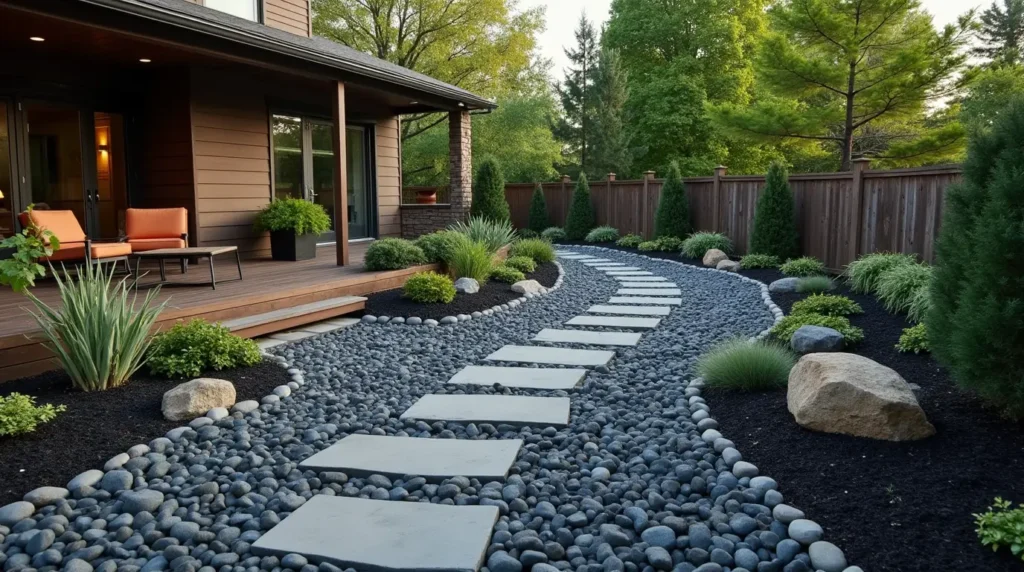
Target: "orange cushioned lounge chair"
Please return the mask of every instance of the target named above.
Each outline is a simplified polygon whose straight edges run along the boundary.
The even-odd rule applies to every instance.
[[[127,208],[125,218],[126,236],[125,240],[131,247],[133,252],[137,252],[171,248],[186,248],[188,244],[188,222],[187,209],[179,207],[177,208]],[[182,258],[181,263],[181,269],[182,273],[188,272],[186,259]]]
[[[59,241],[59,247],[51,256],[42,258],[39,262],[96,261],[124,261],[127,269],[127,256],[131,254],[133,248],[127,243],[93,243],[85,233],[72,210],[33,210],[19,214],[19,218],[23,226],[27,226],[30,222],[42,230],[51,232]]]

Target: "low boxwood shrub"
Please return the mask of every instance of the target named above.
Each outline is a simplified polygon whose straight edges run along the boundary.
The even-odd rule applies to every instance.
[[[780,340],[788,344],[796,330],[805,325],[812,325],[831,328],[842,333],[848,346],[863,340],[864,336],[863,330],[852,325],[846,317],[840,316],[828,316],[811,313],[787,315],[772,328],[771,334]]]
[[[1009,548],[1012,554],[1024,561],[1024,505],[1020,505],[1015,510],[1009,501],[997,497],[986,513],[974,514],[977,534],[983,546],[991,546],[994,552],[1002,548]]]
[[[742,257],[740,261],[740,265],[742,269],[755,269],[776,268],[780,266],[780,261],[778,257],[772,255],[760,254],[749,254]]]
[[[512,284],[521,281],[525,279],[523,272],[506,265],[498,265],[491,270],[490,278],[495,280]]]
[[[428,262],[447,264],[451,259],[455,251],[468,240],[466,236],[459,232],[448,230],[444,230],[420,236],[414,244],[422,250]]]
[[[621,247],[632,248],[637,248],[643,241],[644,243],[643,237],[635,234],[627,234],[616,241],[616,244]]]
[[[915,258],[911,255],[884,252],[864,255],[848,265],[845,272],[852,291],[859,293],[870,293],[874,292],[881,275],[897,266],[915,264]]]
[[[566,234],[564,230],[560,227],[550,227],[541,232],[541,237],[551,242],[561,241],[566,239]]]
[[[364,262],[367,269],[373,271],[395,270],[407,268],[412,266],[426,263],[427,259],[423,250],[408,240],[397,238],[384,238],[373,242],[368,248],[364,258]]]
[[[170,330],[160,333],[153,337],[147,361],[151,374],[174,379],[174,378],[196,377],[205,371],[255,365],[262,360],[260,351],[255,341],[232,334],[227,328],[217,324],[212,324],[200,319],[194,319],[187,323],[176,323]]]
[[[658,242],[654,241],[644,241],[637,246],[637,249],[642,252],[647,252],[656,251],[660,250],[660,246]]]
[[[704,232],[695,232],[682,243],[682,253],[689,258],[700,259],[706,254],[708,250],[715,249],[721,250],[727,254],[731,253],[733,249],[732,241],[726,236],[720,233]]]
[[[810,276],[798,279],[795,289],[799,293],[818,293],[830,291],[834,288],[834,283],[828,276]]]
[[[804,277],[826,275],[827,271],[824,264],[815,258],[811,257],[802,257],[794,259],[788,260],[779,268],[784,275],[792,277]]]
[[[774,342],[752,342],[739,338],[717,344],[699,358],[697,364],[697,371],[709,387],[739,390],[768,390],[787,386],[789,373],[796,361],[794,354],[781,344]]]
[[[612,226],[600,226],[591,230],[585,237],[585,241],[591,243],[598,243],[613,242],[619,239],[619,231]]]
[[[425,303],[442,303],[447,304],[452,302],[456,296],[456,292],[453,281],[447,276],[433,272],[421,272],[414,275],[407,280],[403,289],[403,296],[416,302]]]
[[[923,322],[931,308],[931,289],[929,284],[919,287],[913,296],[908,311],[908,316],[910,320],[918,323]]]
[[[12,393],[5,397],[0,395],[0,437],[18,435],[34,431],[38,425],[52,421],[58,414],[67,410],[63,404],[55,406],[51,404],[36,405],[34,397],[29,396],[18,393]]]
[[[678,252],[682,248],[683,240],[674,236],[663,236],[658,238],[654,241],[657,245],[657,250],[664,252]]]
[[[533,273],[536,269],[536,262],[530,256],[511,256],[504,261],[504,265],[515,269],[525,273]]]
[[[527,228],[523,229],[517,229],[517,237],[524,239],[531,239],[540,237],[540,232],[534,230],[532,229]]]
[[[922,288],[928,288],[931,279],[932,271],[931,267],[921,264],[909,264],[897,266],[883,273],[877,282],[876,295],[888,311],[895,313],[907,312],[918,293]]]
[[[928,352],[929,350],[927,335],[927,327],[922,323],[909,328],[904,329],[895,347],[899,352],[903,353],[914,352],[912,353]]]
[[[481,285],[488,280],[493,266],[493,255],[486,246],[480,243],[470,241],[458,248],[454,253],[448,267],[449,271],[456,279],[466,277],[476,279]]]
[[[540,239],[525,239],[514,242],[509,251],[510,257],[529,257],[539,264],[548,263],[555,261],[555,252],[550,242]]]
[[[830,316],[844,316],[863,313],[861,306],[852,300],[844,296],[824,294],[814,294],[806,298],[796,302],[792,305],[791,314],[801,314],[812,313]]]
[[[306,200],[295,198],[274,200],[264,207],[257,216],[253,228],[260,233],[268,231],[293,231],[296,235],[315,234],[321,234],[329,230],[331,225],[331,220],[323,206]]]
[[[475,215],[466,222],[459,221],[449,226],[449,230],[461,233],[472,241],[484,244],[492,254],[496,252],[503,247],[512,243],[516,237],[516,233],[510,221],[506,219],[495,220]]]

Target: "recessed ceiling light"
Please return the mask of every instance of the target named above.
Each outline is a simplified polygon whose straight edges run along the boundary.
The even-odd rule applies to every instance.
[[[140,57],[139,62],[144,63],[151,63],[152,60],[147,58],[141,58]]]
[[[420,103],[417,101],[412,101],[411,100],[410,105],[416,105]]]
[[[34,36],[29,38],[31,41],[38,42],[44,42],[45,40],[45,38],[37,36]]]

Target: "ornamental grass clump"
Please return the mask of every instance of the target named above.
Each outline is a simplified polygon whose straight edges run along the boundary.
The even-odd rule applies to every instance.
[[[584,240],[590,243],[600,243],[613,242],[619,239],[619,231],[612,226],[601,226],[591,230],[586,236]]]
[[[514,242],[509,251],[510,257],[528,257],[540,264],[553,262],[555,259],[555,252],[550,242],[542,239],[525,239]]]
[[[876,295],[888,311],[895,313],[903,313],[909,311],[914,300],[922,288],[929,288],[932,272],[931,267],[922,264],[899,265],[882,274],[877,284]]]
[[[791,277],[805,277],[827,275],[825,264],[813,257],[801,257],[788,260],[780,266],[780,271],[785,275]]]
[[[908,318],[915,323],[923,323],[931,307],[931,291],[930,284],[919,287],[912,297],[910,305],[908,309]]]
[[[829,316],[845,316],[864,313],[862,307],[852,300],[844,296],[823,294],[814,294],[804,299],[796,302],[792,305],[791,314],[819,314]]]
[[[536,262],[530,256],[511,256],[504,261],[504,265],[515,269],[525,273],[533,273],[536,269]]]
[[[420,272],[409,278],[403,288],[403,296],[413,301],[421,303],[440,303],[447,304],[452,302],[456,295],[456,290],[452,280],[448,276],[432,272]]]
[[[364,263],[367,269],[372,271],[395,270],[407,268],[416,265],[424,264],[428,261],[423,250],[408,240],[397,238],[384,238],[373,242],[368,248],[364,257]]]
[[[467,242],[468,238],[463,234],[455,231],[447,230],[443,230],[421,236],[413,243],[422,250],[428,262],[447,264],[451,259],[454,253],[459,247]]]
[[[695,232],[682,243],[682,253],[689,258],[700,259],[711,249],[718,249],[728,254],[732,252],[733,248],[732,241],[726,236],[720,233],[704,232]]]
[[[470,241],[456,250],[448,266],[449,271],[455,279],[466,277],[476,279],[481,285],[487,281],[493,267],[493,255],[486,246],[480,243]]]
[[[566,240],[567,236],[563,228],[559,227],[550,227],[541,232],[541,238],[542,238],[550,242],[556,242]]]
[[[873,293],[882,274],[898,266],[915,264],[915,259],[913,255],[894,253],[875,253],[862,256],[848,265],[845,272],[852,291],[859,293]]]
[[[66,406],[62,405],[55,406],[51,404],[36,405],[34,397],[29,396],[18,393],[12,393],[7,396],[0,396],[0,437],[17,435],[35,431],[38,425],[54,420],[58,414],[66,411]]]
[[[150,290],[140,304],[137,295],[132,293],[126,279],[113,282],[115,265],[111,263],[108,273],[102,263],[81,265],[75,277],[53,273],[58,285],[61,303],[59,311],[52,309],[33,295],[29,295],[38,312],[32,314],[42,330],[47,343],[70,378],[74,387],[83,391],[99,391],[123,385],[142,366],[151,343],[149,333],[165,303],[154,304],[158,289]]]
[[[459,221],[451,225],[448,229],[463,234],[471,241],[483,244],[493,254],[503,247],[512,243],[516,237],[516,233],[510,221],[506,220],[496,220],[474,216],[469,219],[468,223]]]
[[[635,234],[627,234],[616,241],[616,245],[621,247],[632,248],[637,248],[643,241],[644,243],[643,237]]]
[[[742,257],[740,261],[740,265],[742,269],[756,269],[777,268],[780,264],[780,260],[778,256],[763,254],[749,254]]]
[[[521,281],[525,279],[524,273],[508,265],[498,265],[492,269],[490,276],[491,279],[511,284]]]
[[[847,318],[842,316],[828,316],[812,313],[787,315],[772,328],[771,334],[781,341],[788,344],[795,332],[804,325],[811,325],[831,328],[840,332],[844,337],[847,345],[858,343],[864,339],[864,333],[860,328],[853,326]]]
[[[155,336],[147,358],[151,374],[172,379],[196,377],[207,371],[253,366],[262,360],[259,348],[255,341],[233,334],[226,327],[199,319],[194,319],[186,323],[177,323],[169,330]]]
[[[801,293],[818,293],[830,291],[834,288],[834,283],[828,276],[810,276],[798,279],[795,288],[796,292]]]
[[[696,367],[698,373],[709,387],[734,390],[755,391],[783,388],[787,385],[789,373],[796,361],[796,356],[780,343],[759,341],[753,342],[740,338],[717,344],[699,358]]]

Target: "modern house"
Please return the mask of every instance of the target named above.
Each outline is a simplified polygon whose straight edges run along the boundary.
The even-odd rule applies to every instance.
[[[299,197],[324,205],[335,224],[321,242],[337,244],[337,265],[348,263],[349,241],[400,235],[401,166],[400,115],[440,111],[451,115],[452,206],[443,216],[459,217],[470,187],[470,111],[495,107],[493,103],[469,92],[313,35],[310,0],[0,0],[0,236],[18,229],[16,213],[33,203],[74,211],[91,239],[115,238],[122,232],[126,207],[185,207],[189,214],[189,241],[192,246],[237,245],[245,258],[266,255],[270,239],[251,230],[255,213],[274,198]]]

